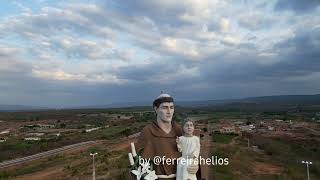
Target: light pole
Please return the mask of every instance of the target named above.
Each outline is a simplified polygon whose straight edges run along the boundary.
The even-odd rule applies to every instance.
[[[90,153],[90,154],[93,158],[93,167],[92,180],[95,180],[95,166],[94,162],[96,161],[94,161],[95,155],[99,154],[96,152],[94,153]]]
[[[312,165],[312,162],[310,161],[302,161],[303,164],[306,164],[307,170],[307,174],[308,180],[310,180],[309,171],[309,165]]]

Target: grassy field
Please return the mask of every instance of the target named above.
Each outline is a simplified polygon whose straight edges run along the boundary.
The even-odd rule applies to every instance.
[[[226,166],[215,166],[213,167],[215,179],[230,180],[257,179],[280,180],[299,179],[303,180],[306,179],[306,173],[305,166],[300,161],[305,159],[309,160],[312,159],[314,163],[310,169],[310,173],[311,179],[319,179],[320,177],[319,165],[320,161],[319,153],[311,152],[316,150],[312,149],[308,150],[304,148],[303,143],[295,141],[289,142],[283,139],[273,139],[262,137],[256,137],[256,139],[252,139],[252,145],[256,145],[261,149],[255,150],[247,147],[247,142],[246,138],[237,138],[235,144],[228,146],[224,146],[229,143],[231,137],[224,135],[219,135],[218,141],[214,141],[215,144],[213,154],[220,157],[228,157],[230,164]],[[315,151],[319,152],[319,148]]]
[[[64,171],[58,175],[62,176],[68,179],[78,179],[79,176],[85,179],[89,179],[92,174],[92,159],[89,154],[92,152],[96,152],[99,154],[95,157],[96,177],[103,178],[112,177],[115,179],[122,180],[127,178],[128,172],[128,163],[127,152],[123,151],[110,151],[109,146],[115,144],[109,141],[107,143],[103,143],[88,149],[77,152],[52,156],[48,158],[29,163],[16,169],[4,170],[0,172],[0,179],[5,179],[17,177],[23,175],[30,174],[38,172],[44,172],[49,169],[55,168],[57,169],[62,167]]]
[[[225,144],[229,144],[236,135],[228,134],[220,134],[214,133],[212,137],[213,137],[213,142],[216,143]]]

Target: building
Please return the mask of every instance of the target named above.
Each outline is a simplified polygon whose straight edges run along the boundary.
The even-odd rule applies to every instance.
[[[276,129],[274,127],[270,126],[268,126],[268,130],[270,131],[274,131]]]
[[[255,126],[251,124],[252,125],[239,126],[241,132],[249,132],[253,130],[254,128],[255,130]]]
[[[38,124],[41,129],[45,129],[54,128],[55,126],[56,125],[48,124]]]
[[[220,133],[225,134],[231,133],[235,133],[235,127],[233,126],[223,126],[219,129]]]
[[[85,132],[91,132],[102,128],[100,127],[96,127],[98,128],[93,128],[85,130]]]
[[[29,141],[39,141],[42,139],[38,137],[26,137],[28,138],[24,138],[24,140]]]
[[[46,124],[28,124],[30,125],[26,125],[22,126],[25,128],[38,129],[45,129],[54,128],[55,126],[56,125]]]
[[[46,133],[28,133],[27,136],[36,136],[37,137],[42,136]]]
[[[237,121],[233,123],[235,124],[234,125],[238,127],[244,124],[245,123],[241,121]]]
[[[1,131],[0,134],[1,135],[6,135],[10,134],[10,130],[3,130],[5,131]]]

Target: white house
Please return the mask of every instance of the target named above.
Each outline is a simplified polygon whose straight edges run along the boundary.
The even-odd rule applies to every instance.
[[[230,125],[222,125],[219,130],[221,134],[222,133],[227,133],[225,134],[230,133],[235,133],[235,127]]]
[[[85,130],[85,132],[91,132],[102,128],[100,127],[96,127],[98,128],[93,128]]]
[[[30,133],[26,135],[31,136],[35,136],[40,137],[38,136],[42,136],[46,133]]]
[[[10,133],[10,130],[5,130],[1,132],[0,131],[0,135],[6,135]]]
[[[274,127],[270,126],[268,126],[268,130],[270,131],[274,131]]]
[[[29,141],[38,141],[42,139],[38,137],[26,137],[28,138],[24,138],[24,140]]]
[[[251,131],[255,128],[254,125],[250,126],[252,125],[246,126],[248,125],[244,126],[239,126],[240,130],[241,131],[245,131],[246,132]]]

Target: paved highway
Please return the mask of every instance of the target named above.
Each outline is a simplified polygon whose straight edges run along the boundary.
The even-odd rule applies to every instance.
[[[21,164],[26,162],[38,159],[47,157],[58,154],[64,151],[77,148],[83,146],[91,144],[96,143],[96,141],[86,141],[88,142],[83,142],[66,146],[56,149],[40,153],[25,157],[12,160],[2,162],[1,164],[0,162],[0,169],[15,165]]]

